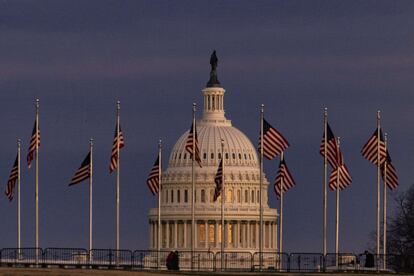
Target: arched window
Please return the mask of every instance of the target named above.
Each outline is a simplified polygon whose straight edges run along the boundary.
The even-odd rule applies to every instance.
[[[240,153],[238,155],[239,159],[242,159],[242,157]]]
[[[239,188],[237,191],[237,203],[241,203],[241,192]]]
[[[253,204],[254,202],[254,196],[255,194],[253,189],[251,192],[251,200]]]
[[[183,158],[184,159],[186,159],[187,156],[185,152]]]
[[[248,195],[248,190],[245,190],[245,203],[248,203],[248,197],[249,193]]]
[[[218,153],[218,159],[221,159],[221,153]]]
[[[214,159],[214,153],[211,153],[211,159]]]
[[[260,192],[258,189],[257,194],[257,202],[260,202]]]
[[[204,152],[203,155],[203,159],[206,159],[207,157],[207,153]]]
[[[177,201],[179,204],[181,200],[180,191],[181,190],[177,190]]]
[[[226,202],[229,203],[233,203],[233,191],[232,189],[228,189],[227,191],[226,189]]]
[[[187,203],[188,203],[188,192],[187,188],[184,192],[184,202]]]
[[[168,190],[165,190],[165,203],[168,203]]]
[[[244,154],[244,159],[247,160],[247,156],[248,155]]]
[[[174,190],[171,190],[171,203],[174,203]]]
[[[235,159],[236,157],[235,153],[232,153],[232,158]]]
[[[228,159],[229,159],[229,157],[228,153],[225,153],[225,158]]]

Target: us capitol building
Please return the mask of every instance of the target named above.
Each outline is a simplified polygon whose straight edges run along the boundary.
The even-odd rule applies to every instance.
[[[202,119],[196,122],[202,169],[195,162],[195,219],[196,227],[194,248],[198,251],[206,251],[219,252],[221,248],[221,198],[214,202],[215,183],[214,178],[222,155],[221,144],[222,138],[224,142],[224,182],[225,192],[224,215],[225,221],[224,246],[226,251],[237,252],[259,252],[259,208],[260,164],[256,149],[246,135],[232,125],[231,121],[225,117],[224,104],[224,98],[225,90],[218,81],[216,71],[212,63],[212,70],[210,74],[210,80],[202,91],[204,102],[204,107]],[[162,172],[161,211],[161,250],[191,250],[191,231],[192,161],[185,147],[189,129],[176,141],[169,158],[168,168]],[[263,173],[263,252],[276,252],[278,247],[277,242],[277,222],[278,214],[276,209],[269,208],[268,201],[268,187],[269,183]],[[157,250],[158,216],[158,209],[153,208],[149,210],[150,241],[150,250]]]

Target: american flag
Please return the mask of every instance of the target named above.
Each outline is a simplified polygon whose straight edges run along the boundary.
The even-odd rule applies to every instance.
[[[195,160],[201,168],[202,167],[201,162],[200,154],[198,144],[197,130],[196,127],[193,129],[193,124],[192,124],[187,138],[185,147],[188,153],[189,152],[192,159],[193,155],[193,142],[194,140],[195,154]],[[195,140],[194,138],[195,136]]]
[[[214,195],[214,201],[216,201],[220,195],[222,191],[223,187],[223,161],[221,158],[221,160],[218,167],[217,172],[214,179],[216,185]]]
[[[283,135],[274,128],[263,118],[263,155],[269,160],[270,160],[279,155],[284,151],[290,146],[287,140],[283,136]],[[259,138],[258,151],[261,152],[261,135]]]
[[[335,191],[337,187],[338,185],[341,191],[351,184],[352,180],[352,177],[351,177],[348,169],[344,162],[344,158],[338,144],[336,144],[336,159],[335,164],[336,164],[331,173],[329,181],[329,186],[331,190]]]
[[[119,150],[124,147],[124,137],[121,128],[120,124],[119,127],[119,134],[118,131],[118,125],[116,125],[112,149],[110,166],[109,171],[110,169],[110,173],[117,169],[118,165],[118,144],[119,146]]]
[[[34,153],[35,155],[36,151],[40,146],[40,130],[37,126],[37,122],[35,121],[33,129],[29,147],[28,152],[27,159],[28,167],[31,168],[31,165],[34,158]],[[37,128],[37,132],[36,130],[36,126]]]
[[[16,182],[18,179],[18,157],[16,157],[15,161],[10,174],[6,187],[5,192],[5,194],[8,198],[11,202],[14,196],[14,189]]]
[[[378,145],[377,147],[378,141],[378,129],[376,129],[373,134],[367,142],[363,147],[361,151],[363,157],[372,163],[376,165],[378,165],[378,159],[377,155]],[[385,161],[387,154],[386,156],[386,151],[385,144],[382,132],[380,129],[379,154],[380,152],[379,160],[380,158],[380,165],[382,165]]]
[[[275,179],[274,190],[278,199],[281,195],[281,189],[283,183],[283,193],[284,193],[289,189],[295,186],[295,182],[285,162],[284,157],[280,162],[278,172]]]
[[[388,151],[387,152],[387,157],[386,162],[382,165],[381,170],[381,174],[384,181],[386,181],[386,184],[389,189],[393,190],[397,188],[399,184],[398,177],[396,170],[391,161],[392,161]],[[385,175],[385,180],[384,177],[384,173]]]
[[[157,158],[146,181],[149,188],[153,195],[157,194],[159,191],[159,180],[160,174],[159,176],[160,170],[159,157],[157,157]]]
[[[327,135],[327,140],[326,147],[327,151],[326,153],[328,162],[333,169],[337,166],[337,149],[338,147],[336,139],[328,123],[327,125],[327,132],[326,137]],[[320,147],[320,154],[325,157],[325,134],[324,132]]]
[[[78,170],[76,172],[71,181],[69,185],[70,186],[77,184],[89,178],[90,176],[90,170],[91,156],[90,151],[87,156],[86,156]]]

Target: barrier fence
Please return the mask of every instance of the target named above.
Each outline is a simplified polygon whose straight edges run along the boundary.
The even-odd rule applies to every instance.
[[[264,252],[260,256],[259,252],[252,253],[248,252],[235,252],[227,251],[223,253],[207,251],[178,251],[178,258],[179,269],[189,271],[230,271],[249,272],[253,271],[284,272],[332,272],[336,271],[353,272],[376,272],[381,271],[401,273],[414,273],[414,255],[382,255],[342,253],[325,255],[317,253],[278,253]],[[170,251],[133,250],[96,249],[88,250],[81,248],[48,248],[44,249],[38,248],[2,248],[0,252],[0,266],[17,267],[52,267],[69,268],[73,267],[82,268],[94,268],[144,270],[167,270],[166,262]],[[262,258],[262,265],[259,264]]]

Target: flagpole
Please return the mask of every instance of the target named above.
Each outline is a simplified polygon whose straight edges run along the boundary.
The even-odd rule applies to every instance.
[[[120,102],[118,99],[117,104],[117,169],[116,190],[116,243],[117,257],[117,261],[118,261],[120,234],[119,219],[120,221],[119,217],[120,209],[119,211],[120,199],[120,146],[119,148],[120,140]]]
[[[20,259],[21,250],[20,252],[21,246],[21,217],[20,198],[20,181],[21,177],[20,162],[20,155],[21,141],[19,138],[17,141],[18,162],[18,170],[17,189],[18,196],[17,199],[17,216],[18,220],[17,225],[17,237],[18,255]]]
[[[39,241],[39,195],[38,197],[39,191],[38,175],[39,163],[39,112],[39,99],[36,99],[36,105],[35,103],[36,109],[36,166],[35,195],[35,200],[36,208],[35,206],[36,212],[36,231],[35,229],[36,235],[36,241],[35,239],[36,247],[36,264],[38,264],[39,254],[38,255]]]
[[[259,238],[259,265],[260,271],[262,270],[263,262],[263,255],[262,257],[263,251],[263,219],[262,196],[263,174],[263,128],[264,108],[264,104],[261,105],[260,120],[260,152],[260,173],[259,178],[260,176],[259,193],[259,210],[260,224],[259,231],[260,229]]]
[[[377,232],[376,230],[377,235],[377,239],[376,258],[378,258],[380,253],[380,138],[381,140],[380,133],[380,111],[377,111],[377,205],[376,203],[377,211],[377,226],[376,224]]]
[[[387,172],[388,158],[388,154],[387,154],[384,165],[384,175],[383,180],[384,184],[383,201],[383,248],[383,261],[384,259],[383,266],[385,271],[386,267],[387,247]],[[385,133],[384,141],[385,143],[385,152],[388,153],[387,145],[388,141],[387,133]]]
[[[195,119],[196,103],[193,103],[192,114],[192,121],[193,131],[192,136],[193,134],[192,149],[192,197],[191,207],[192,215],[191,219],[192,219],[191,243],[191,268],[193,271],[193,257],[195,246],[195,177],[194,173],[195,171],[194,164],[196,151],[195,153],[195,126]]]
[[[92,260],[92,251],[91,251],[93,247],[92,241],[93,241],[92,227],[93,227],[92,223],[93,219],[93,211],[92,207],[93,193],[93,140],[91,137],[90,142],[90,156],[89,177],[89,257],[90,263]]]
[[[340,220],[339,216],[339,212],[340,188],[339,181],[340,167],[339,169],[340,164],[337,164],[336,187],[336,230],[335,247],[336,265],[338,269],[339,263],[339,220]],[[339,155],[340,149],[340,137],[337,137],[337,155]]]
[[[280,230],[279,237],[279,255],[280,265],[280,269],[282,269],[282,264],[283,264],[281,255],[283,252],[283,206],[284,200],[283,202],[284,190],[284,177],[281,177],[280,188],[280,219],[279,232]],[[280,158],[280,162],[282,162],[284,158],[284,154],[282,151]]]
[[[221,146],[222,156],[221,160],[222,164],[222,185],[221,204],[221,270],[224,270],[224,255],[225,241],[225,237],[224,216],[224,201],[225,195],[224,176],[224,141],[225,140],[221,139]]]
[[[158,229],[157,236],[157,256],[158,254],[157,260],[158,268],[160,268],[160,255],[159,257],[160,252],[160,248],[161,230],[161,201],[162,181],[162,141],[160,138],[158,148],[159,165],[158,163],[159,168],[158,175],[158,181],[159,185],[158,190],[158,226],[157,231]]]
[[[328,112],[326,107],[325,106],[324,113],[324,172],[323,193],[323,255],[326,256],[327,252],[327,128]]]

